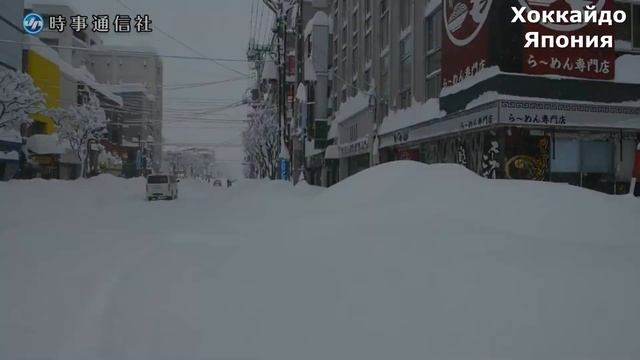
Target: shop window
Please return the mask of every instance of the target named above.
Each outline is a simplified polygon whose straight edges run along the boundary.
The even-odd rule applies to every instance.
[[[627,20],[623,23],[616,23],[616,40],[627,42],[632,46],[636,48],[640,48],[640,5],[620,2],[616,2],[616,6],[617,10],[626,12]]]
[[[555,157],[552,156],[551,163],[551,171],[554,173],[576,173],[580,171],[580,143],[574,139],[555,139]]]
[[[409,35],[401,41],[400,46],[401,59],[400,60],[400,107],[405,108],[411,106],[412,82],[412,36]]]
[[[601,174],[610,173],[612,169],[612,161],[613,151],[611,142],[599,141],[583,141],[581,148],[581,169],[583,173],[597,173]]]
[[[438,97],[440,93],[441,85],[441,73],[442,19],[442,10],[438,10],[428,17],[425,20],[424,32],[426,44],[424,57],[425,63],[426,85],[426,99]]]

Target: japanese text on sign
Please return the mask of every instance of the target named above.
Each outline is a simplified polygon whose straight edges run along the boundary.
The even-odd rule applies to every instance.
[[[106,33],[112,31],[118,33],[128,33],[134,30],[139,33],[152,32],[153,30],[151,27],[152,21],[148,15],[137,15],[133,18],[128,15],[117,15],[111,20],[109,15],[93,15],[90,17],[82,15],[75,15],[68,17],[61,15],[50,15],[48,18],[48,28],[52,31],[63,32],[68,28],[76,32],[84,31],[90,29],[94,32]]]

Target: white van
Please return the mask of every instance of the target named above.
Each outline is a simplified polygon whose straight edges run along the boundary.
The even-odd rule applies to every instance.
[[[147,177],[146,194],[149,201],[162,198],[172,200],[178,198],[178,188],[177,184],[179,181],[175,175],[163,174],[154,174]]]

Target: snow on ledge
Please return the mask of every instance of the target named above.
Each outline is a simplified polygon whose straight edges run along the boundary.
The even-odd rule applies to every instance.
[[[615,82],[619,83],[623,83],[640,84],[640,55],[632,55],[626,54],[621,56],[616,59],[615,70]]]
[[[444,117],[446,113],[440,110],[440,106],[439,99],[433,98],[424,103],[414,103],[411,107],[394,112],[390,112],[388,116],[383,121],[378,133],[381,135],[389,133],[416,125],[437,118]]]
[[[501,74],[500,68],[497,66],[492,66],[479,71],[475,75],[471,76],[456,84],[443,88],[440,95],[442,97],[457,93],[464,90],[468,89],[473,86],[483,81]]]
[[[359,92],[356,96],[348,98],[347,101],[341,104],[335,116],[335,122],[340,123],[369,108],[369,97]]]
[[[22,137],[19,131],[15,129],[0,129],[0,141],[16,143],[22,143]]]
[[[0,160],[4,160],[19,161],[19,153],[16,151],[12,151],[8,152],[0,151]]]
[[[500,94],[494,91],[490,91],[482,94],[467,104],[465,110],[468,110],[495,101],[502,100],[532,101],[554,103],[570,103],[590,105],[598,105],[609,106],[613,105],[628,106],[640,106],[640,99],[635,101],[627,101],[616,103],[592,102],[560,99],[556,99],[533,97],[516,96],[504,94]]]

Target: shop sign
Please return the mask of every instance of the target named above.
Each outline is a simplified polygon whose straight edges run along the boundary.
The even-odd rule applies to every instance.
[[[370,152],[369,151],[369,141],[368,137],[367,137],[360,140],[347,144],[339,146],[339,150],[341,157],[346,157],[358,155]]]
[[[409,131],[407,130],[401,130],[393,133],[393,135],[394,143],[398,144],[399,143],[404,143],[408,141],[409,139]]]
[[[490,15],[494,0],[442,0],[442,6],[444,26],[442,37],[442,56],[448,60],[442,64],[442,79],[443,87],[451,86],[462,81],[466,78],[474,75],[486,67],[490,66],[489,60],[489,48],[490,40],[489,31]],[[497,1],[499,6],[501,1]]]
[[[640,107],[580,104],[562,103],[540,102],[508,101],[500,101],[500,122],[509,125],[552,126],[556,127],[571,126],[621,128],[625,127],[625,120],[630,120],[640,117]]]

